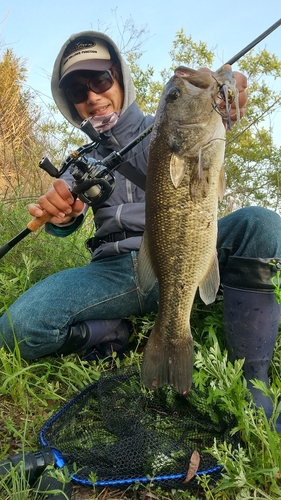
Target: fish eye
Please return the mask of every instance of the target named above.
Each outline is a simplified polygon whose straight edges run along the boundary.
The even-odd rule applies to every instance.
[[[171,87],[169,91],[168,92],[167,96],[171,98],[172,100],[176,100],[180,95],[180,89],[179,91],[178,87]]]

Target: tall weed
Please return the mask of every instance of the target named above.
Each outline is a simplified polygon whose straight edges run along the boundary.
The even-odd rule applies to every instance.
[[[192,313],[192,330],[195,342],[195,351],[193,383],[195,387],[205,388],[209,402],[218,404],[222,410],[235,416],[236,425],[232,432],[240,436],[240,445],[234,449],[227,443],[219,445],[215,441],[209,451],[223,467],[221,478],[215,485],[206,475],[198,479],[198,489],[194,491],[162,491],[158,488],[134,486],[119,495],[115,492],[96,492],[92,498],[125,499],[138,498],[160,500],[206,499],[210,500],[281,499],[281,478],[280,437],[275,430],[274,423],[281,409],[280,401],[281,391],[281,349],[279,336],[270,371],[272,386],[269,390],[258,380],[255,384],[272,399],[274,408],[272,419],[268,423],[262,409],[255,408],[243,376],[243,359],[232,364],[228,360],[224,341],[222,295],[215,303],[205,308],[199,300],[195,302]],[[37,451],[37,434],[45,421],[67,400],[87,385],[98,379],[101,372],[111,367],[108,363],[88,364],[75,355],[59,358],[49,357],[33,363],[21,360],[17,344],[13,353],[0,350],[0,432],[1,448],[0,459],[23,450]],[[13,301],[33,284],[49,275],[68,267],[80,266],[89,262],[90,258],[84,246],[84,240],[92,234],[91,214],[84,226],[76,233],[64,239],[53,238],[42,230],[28,236],[0,260],[0,313],[6,310]],[[0,218],[1,238],[0,245],[12,238],[25,227],[30,218],[26,208],[26,201],[15,201],[11,204],[0,203]],[[131,318],[135,328],[130,340],[130,349],[122,362],[116,360],[117,364],[140,364],[144,345],[155,320],[155,314],[142,318]],[[36,498],[36,492],[31,493],[28,485],[13,472],[10,478],[10,497],[8,493],[7,484],[0,477],[0,499],[15,498]],[[275,284],[280,288],[279,275]]]

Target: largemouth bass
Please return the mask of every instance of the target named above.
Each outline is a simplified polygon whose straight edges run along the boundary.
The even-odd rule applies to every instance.
[[[146,387],[154,389],[170,383],[180,394],[187,394],[191,388],[193,365],[193,342],[190,325],[190,316],[196,292],[198,288],[202,300],[207,304],[214,301],[219,287],[219,272],[216,249],[217,233],[217,216],[218,198],[223,197],[224,183],[223,167],[225,144],[225,129],[220,114],[216,112],[219,95],[236,96],[235,80],[231,76],[231,72],[223,69],[214,74],[204,73],[180,66],[165,87],[156,115],[150,143],[146,184],[146,225],[139,256],[139,269],[140,289],[146,293],[157,278],[159,285],[159,307],[156,321],[145,348],[141,372],[142,381]]]

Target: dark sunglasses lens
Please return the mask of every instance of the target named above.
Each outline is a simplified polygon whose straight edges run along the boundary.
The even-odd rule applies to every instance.
[[[65,91],[67,96],[72,103],[77,104],[84,102],[87,98],[88,90],[87,86],[79,85],[75,85],[71,87],[68,87]]]
[[[72,103],[77,104],[84,102],[87,99],[88,91],[91,90],[97,94],[103,93],[110,89],[114,85],[114,80],[110,72],[106,71],[107,72],[99,73],[95,74],[90,80],[87,85],[83,85],[79,84],[73,85],[65,89],[65,92],[67,96]]]
[[[101,93],[105,92],[111,88],[113,86],[114,82],[113,78],[110,72],[106,71],[107,72],[100,73],[93,76],[90,80],[88,84],[89,88],[94,92],[98,94]]]

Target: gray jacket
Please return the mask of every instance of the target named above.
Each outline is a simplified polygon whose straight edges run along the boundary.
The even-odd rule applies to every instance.
[[[104,39],[115,53],[121,64],[124,87],[124,103],[119,119],[112,129],[103,134],[108,138],[112,150],[123,148],[153,122],[153,117],[144,115],[135,102],[135,90],[129,70],[116,45],[107,35],[92,31],[85,31],[71,36],[63,46],[60,51],[54,65],[51,84],[53,97],[59,109],[65,118],[76,127],[80,128],[81,120],[74,107],[65,96],[62,90],[58,88],[60,76],[60,64],[65,49],[69,43],[79,37],[85,37],[89,38],[98,37]],[[104,238],[113,233],[130,232],[143,232],[145,223],[145,192],[116,171],[116,186],[111,196],[94,211],[95,237]],[[93,252],[93,259],[98,259],[139,249],[141,240],[140,235],[113,242],[103,243]],[[135,168],[145,174],[147,165],[148,148],[150,139],[149,135],[126,154],[125,158]],[[62,237],[66,236],[77,229],[83,221],[86,212],[70,225],[65,227],[46,223],[46,230],[51,234]],[[98,159],[103,158],[95,149],[90,155]],[[66,173],[64,177],[71,184],[70,174]]]

